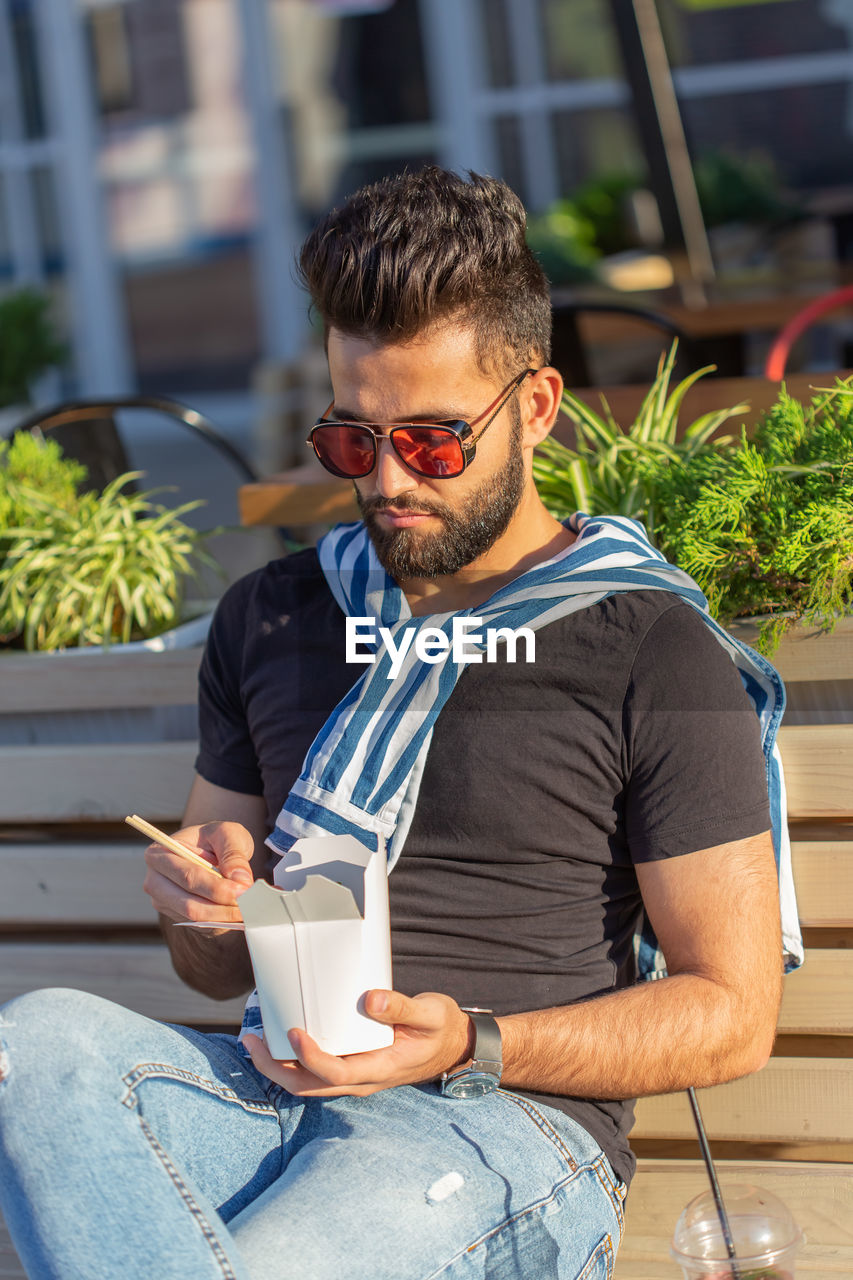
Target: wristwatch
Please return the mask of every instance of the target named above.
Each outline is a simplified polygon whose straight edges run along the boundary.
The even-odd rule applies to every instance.
[[[440,1084],[441,1094],[457,1099],[470,1099],[482,1097],[499,1087],[502,1068],[502,1049],[500,1028],[490,1010],[468,1008],[461,1011],[468,1013],[475,1027],[475,1042],[472,1062],[465,1066],[442,1074]]]

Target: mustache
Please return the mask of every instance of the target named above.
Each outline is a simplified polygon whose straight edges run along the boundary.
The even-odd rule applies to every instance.
[[[411,496],[403,494],[396,498],[389,498],[377,497],[366,499],[358,497],[359,505],[363,516],[368,517],[389,509],[393,509],[397,511],[407,511],[419,514],[429,514],[444,518],[446,509],[444,504],[431,504],[414,500]]]

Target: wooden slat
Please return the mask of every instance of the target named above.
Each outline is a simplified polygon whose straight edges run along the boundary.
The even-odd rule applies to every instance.
[[[141,887],[145,874],[144,851],[146,841],[141,837],[131,843],[114,842],[0,844],[0,881],[4,889],[0,897],[0,926],[33,929],[59,925],[70,928],[92,926],[137,927],[156,924],[156,917],[150,900]]]
[[[779,1032],[787,1034],[833,1035],[847,1037],[853,1036],[853,951],[837,949],[812,949],[807,952],[805,962],[801,969],[790,974],[785,978],[783,996],[778,1025]]]
[[[793,839],[792,844],[792,860],[799,916],[802,927],[853,928],[853,841],[830,840],[824,841],[800,841]]]
[[[237,492],[241,522],[246,525],[301,526],[317,523],[331,523],[359,519],[359,514],[352,483],[345,480],[337,480],[315,467],[305,466],[279,473],[261,481],[241,486]]]
[[[197,693],[197,675],[202,649],[197,647],[159,653],[135,652],[131,655],[94,651],[77,654],[0,654],[0,713],[73,711],[112,708],[140,708],[171,705],[195,705]]]
[[[834,630],[826,632],[801,624],[786,633],[771,660],[786,683],[809,681],[853,680],[853,615],[838,618]],[[758,627],[750,621],[738,619],[727,625],[727,630],[747,644],[754,645],[758,636]]]
[[[0,1004],[17,995],[44,987],[71,987],[98,995],[154,1019],[197,1025],[239,1023],[245,1001],[241,998],[220,1002],[212,1000],[190,989],[174,973],[167,948],[164,943],[104,944],[70,943],[40,944],[5,942],[0,944]]]
[[[757,1074],[721,1086],[697,1091],[705,1122],[710,1138],[748,1142],[805,1140],[815,1142],[838,1143],[853,1141],[853,1060],[828,1060],[800,1058],[774,1058]],[[636,1111],[637,1122],[631,1137],[685,1140],[696,1135],[686,1092],[639,1100]]]
[[[807,1239],[797,1255],[796,1272],[799,1280],[847,1280],[853,1273],[853,1165],[819,1165],[799,1163],[719,1161],[718,1168],[723,1188],[736,1182],[747,1182],[777,1195],[788,1207]],[[682,1280],[682,1272],[669,1256],[669,1244],[680,1212],[694,1197],[708,1190],[708,1177],[700,1160],[640,1160],[629,1193],[626,1208],[626,1229],[615,1267],[615,1280]]]
[[[789,815],[797,820],[824,817],[840,819],[853,815],[853,724],[838,725],[808,725],[782,728],[778,737],[784,766]]]
[[[0,823],[20,823],[38,821],[60,822],[96,818],[103,821],[119,820],[134,811],[152,820],[178,819],[183,812],[191,781],[197,746],[189,741],[160,743],[58,746],[0,747]]]

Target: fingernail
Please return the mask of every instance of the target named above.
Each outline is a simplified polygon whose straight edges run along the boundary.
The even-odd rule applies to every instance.
[[[378,992],[373,995],[371,1003],[376,1014],[382,1013],[386,1011],[389,1003],[387,994],[383,992]]]
[[[236,869],[230,873],[230,879],[238,883],[244,884],[248,887],[254,883],[251,872],[247,869],[242,867]]]

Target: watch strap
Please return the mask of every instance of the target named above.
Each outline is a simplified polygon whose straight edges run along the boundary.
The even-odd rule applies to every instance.
[[[468,1069],[476,1071],[488,1071],[499,1079],[502,1071],[502,1044],[500,1028],[495,1017],[488,1013],[467,1011],[475,1027],[475,1040],[472,1063]]]

